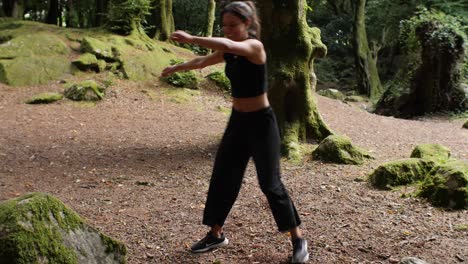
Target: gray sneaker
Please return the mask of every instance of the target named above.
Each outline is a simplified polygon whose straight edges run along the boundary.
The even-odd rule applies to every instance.
[[[191,246],[191,251],[195,253],[200,253],[208,251],[208,250],[227,245],[228,244],[228,240],[229,239],[225,238],[224,233],[222,233],[220,239],[215,236],[210,232],[208,232],[206,236],[202,239],[198,241]]]
[[[307,250],[307,242],[305,239],[299,238],[293,241],[293,254],[291,259],[291,263],[306,263],[309,259],[309,254]]]

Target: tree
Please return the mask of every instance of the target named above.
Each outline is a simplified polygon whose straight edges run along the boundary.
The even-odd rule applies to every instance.
[[[101,26],[104,24],[108,6],[108,0],[96,0],[96,13],[95,22],[94,26]],[[71,0],[67,0],[69,1]]]
[[[129,35],[136,32],[144,33],[141,23],[149,13],[151,7],[150,0],[110,0],[109,7],[108,18],[108,22],[107,24],[110,30],[116,33],[124,35]]]
[[[215,19],[216,4],[215,0],[208,0],[207,14],[206,19],[206,28],[203,36],[210,37],[213,35],[213,30]]]
[[[320,40],[320,31],[316,28],[309,28],[306,23],[305,0],[263,0],[258,2],[261,12],[263,39],[268,56],[268,64],[269,98],[277,116],[282,139],[284,154],[290,158],[295,159],[300,156],[298,142],[310,139],[320,141],[332,133],[320,116],[313,95],[313,88],[310,81],[314,58],[326,56],[326,47]]]
[[[382,94],[383,90],[380,80],[376,62],[377,58],[377,52],[372,52],[369,46],[367,36],[365,20],[365,12],[366,0],[352,0],[354,12],[353,35],[353,44],[355,56],[355,63],[357,74],[357,84],[359,92],[368,96],[373,99],[377,99]]]
[[[24,0],[2,0],[2,7],[4,12],[7,17],[11,17],[21,19],[23,19],[24,12],[25,6]]]
[[[57,25],[58,24],[59,10],[59,1],[57,0],[49,0],[49,8],[47,14],[46,20],[45,22],[49,24]]]
[[[155,0],[154,5],[153,16],[155,20],[156,31],[155,35],[155,39],[164,41],[169,39],[170,35],[175,29],[174,19],[172,11],[172,0]]]

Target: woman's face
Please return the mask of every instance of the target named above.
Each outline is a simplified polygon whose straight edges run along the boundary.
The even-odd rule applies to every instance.
[[[243,21],[237,16],[231,13],[225,13],[223,16],[222,26],[225,37],[235,41],[240,41],[244,40],[248,38],[248,27],[250,24],[250,20]]]

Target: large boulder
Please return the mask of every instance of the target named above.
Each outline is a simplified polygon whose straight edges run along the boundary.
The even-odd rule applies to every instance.
[[[321,141],[319,145],[312,153],[313,158],[328,162],[343,164],[350,164],[359,165],[363,164],[366,159],[371,159],[372,157],[365,151],[359,148],[352,145],[351,141],[348,137],[336,135],[331,135]]]
[[[381,165],[370,174],[368,178],[369,183],[375,187],[382,189],[389,189],[395,186],[404,185],[413,183],[417,181],[422,181],[429,173],[435,165],[434,161],[413,158],[398,160],[386,163]]]
[[[452,161],[445,164],[439,164],[432,169],[428,177],[426,177],[421,186],[421,190],[419,196],[427,198],[433,205],[458,209],[464,209],[468,208],[468,162],[464,161]]]
[[[77,263],[98,264],[125,263],[126,248],[123,244],[107,236],[88,225],[74,212],[57,199],[50,195],[42,193],[34,193],[0,203],[0,263]]]
[[[0,82],[13,86],[40,84],[46,83],[52,80],[58,79],[71,71],[69,60],[68,58],[70,51],[62,39],[53,34],[41,31],[33,32],[29,34],[15,35],[7,35],[9,31],[1,32],[0,37],[5,37],[5,42],[0,42]],[[20,29],[23,25],[21,22],[9,22],[12,23],[17,23]]]
[[[448,148],[439,144],[421,144],[416,146],[412,152],[410,157],[412,158],[416,158],[427,159],[432,160],[436,162],[443,163],[447,162],[450,158],[451,154],[451,150]]]
[[[76,101],[94,101],[103,99],[105,90],[105,88],[101,86],[92,80],[86,80],[79,83],[66,85],[64,92],[64,96],[69,99]]]

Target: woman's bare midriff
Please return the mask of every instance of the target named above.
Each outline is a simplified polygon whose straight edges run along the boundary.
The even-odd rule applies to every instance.
[[[265,108],[269,106],[270,105],[266,93],[262,93],[264,94],[258,96],[245,98],[233,98],[233,108],[238,111],[241,112],[254,112]]]

